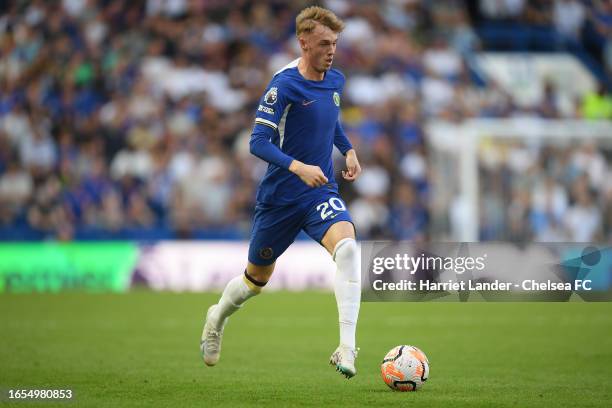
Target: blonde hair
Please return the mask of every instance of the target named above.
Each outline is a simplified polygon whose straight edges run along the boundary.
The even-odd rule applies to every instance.
[[[336,33],[340,33],[344,28],[344,23],[330,10],[317,6],[312,6],[304,9],[300,12],[296,18],[296,36],[299,36],[304,33],[310,33],[316,28],[316,22],[328,27]]]

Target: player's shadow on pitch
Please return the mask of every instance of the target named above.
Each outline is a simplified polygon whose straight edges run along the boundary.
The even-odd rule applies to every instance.
[[[374,394],[383,393],[387,394],[389,393],[401,395],[410,394],[417,394],[415,393],[421,394],[427,391],[423,391],[422,388],[415,392],[403,392],[395,391],[391,389],[387,388],[377,388],[373,389],[366,389],[365,391],[368,393],[376,393]]]

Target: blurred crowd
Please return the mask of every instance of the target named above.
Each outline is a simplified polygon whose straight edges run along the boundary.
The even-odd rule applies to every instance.
[[[188,238],[193,237],[248,238],[256,188],[267,164],[249,154],[248,146],[255,110],[272,73],[300,55],[294,33],[294,16],[311,1],[138,0],[68,0],[3,1],[0,7],[0,239]],[[355,184],[339,184],[362,238],[428,239],[431,214],[430,172],[424,123],[429,120],[460,121],[469,118],[502,118],[519,114],[556,118],[612,119],[612,99],[604,86],[563,112],[554,102],[555,88],[548,89],[540,106],[528,111],[516,105],[511,95],[494,82],[481,77],[470,64],[472,54],[483,48],[472,19],[519,18],[550,25],[579,41],[581,28],[589,18],[602,39],[601,60],[612,73],[612,2],[482,0],[478,2],[398,0],[376,2],[331,0],[321,2],[346,21],[334,63],[348,78],[342,101],[342,121],[362,161],[363,175]],[[481,170],[487,172],[483,200],[483,239],[545,239],[562,227],[571,241],[611,237],[612,188],[600,184],[610,172],[610,154],[591,144],[582,150],[542,149],[520,165],[500,164]],[[535,165],[550,168],[546,177],[526,180]],[[531,185],[523,188],[506,188],[507,183]]]
[[[505,22],[518,23],[528,30],[554,28],[557,35],[554,41],[572,48],[583,46],[594,53],[594,57],[604,64],[608,75],[612,74],[612,3],[608,0],[533,0],[529,1],[521,0],[481,0],[477,2],[467,2],[478,8],[477,14],[494,23]]]
[[[612,242],[612,185],[610,165],[595,143],[589,142],[565,147],[557,146],[536,146],[518,142],[501,144],[490,140],[481,147],[480,187],[481,191],[480,238],[484,240],[523,242],[529,241],[544,242]],[[612,153],[612,146],[608,146],[607,154]]]

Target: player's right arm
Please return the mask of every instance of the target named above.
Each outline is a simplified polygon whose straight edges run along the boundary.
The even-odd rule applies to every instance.
[[[305,164],[284,153],[279,146],[275,145],[270,141],[279,133],[279,125],[282,120],[286,120],[286,115],[290,106],[291,102],[288,96],[288,90],[283,87],[281,82],[273,80],[260,102],[256,115],[254,127],[250,142],[250,152],[261,159],[290,171],[295,174],[306,184],[310,187],[317,187],[326,184],[328,180],[319,167]],[[281,148],[284,135],[281,135]]]

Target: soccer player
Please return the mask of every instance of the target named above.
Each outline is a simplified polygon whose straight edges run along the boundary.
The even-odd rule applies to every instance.
[[[346,170],[342,171],[343,178],[351,182],[359,176],[361,169],[356,154],[338,119],[340,104],[345,78],[339,71],[331,68],[338,37],[344,26],[343,22],[329,10],[313,6],[302,10],[296,18],[296,34],[301,50],[301,57],[284,67],[274,75],[259,105],[250,142],[250,152],[270,164],[258,190],[246,270],[227,284],[219,301],[208,309],[200,345],[204,362],[211,367],[219,361],[223,331],[229,316],[239,309],[246,300],[260,293],[273,273],[275,261],[290,245],[301,229],[318,242],[332,255],[337,267],[334,286],[339,316],[340,344],[330,357],[330,363],[349,379],[356,374],[355,361],[356,355],[355,334],[360,302],[360,266],[354,226],[345,204],[339,195],[333,172],[332,153],[334,144],[346,158]]]

